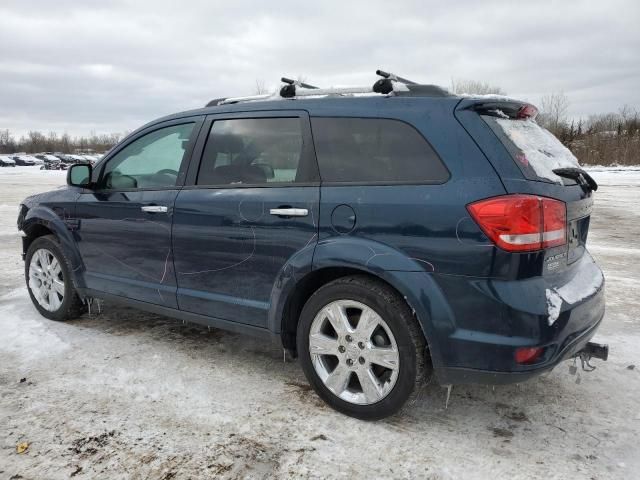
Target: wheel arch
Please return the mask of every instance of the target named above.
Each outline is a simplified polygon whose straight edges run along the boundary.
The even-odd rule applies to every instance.
[[[296,354],[296,336],[300,314],[307,300],[322,286],[336,279],[353,275],[364,275],[381,282],[389,287],[402,296],[416,318],[425,338],[429,354],[434,367],[441,365],[436,332],[431,316],[433,309],[434,301],[441,303],[445,298],[439,299],[439,289],[428,273],[424,272],[407,272],[387,271],[375,272],[362,266],[329,266],[313,270],[300,279],[287,297],[283,307],[278,331],[284,348]],[[434,288],[437,294],[432,295]],[[444,305],[446,311],[449,305]]]
[[[23,248],[22,254],[24,258],[29,247],[36,239],[46,235],[51,235],[55,236],[69,264],[74,285],[81,288],[84,287],[82,276],[78,275],[78,271],[83,267],[83,264],[72,233],[64,222],[52,210],[39,206],[29,210],[21,224],[20,228],[24,233],[22,238]]]

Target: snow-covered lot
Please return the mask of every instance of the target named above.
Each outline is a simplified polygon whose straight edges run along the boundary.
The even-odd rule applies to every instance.
[[[404,414],[372,424],[345,417],[325,406],[308,386],[297,362],[284,363],[277,345],[108,304],[101,313],[63,324],[43,319],[32,306],[25,289],[19,239],[15,226],[18,204],[23,197],[63,184],[65,172],[41,171],[33,167],[0,168],[0,410],[0,478],[275,478],[430,478],[434,479],[511,478],[543,478],[628,479],[640,477],[640,369],[636,355],[640,354],[640,169],[592,169],[593,175],[600,183],[589,238],[590,249],[604,270],[607,281],[608,312],[595,340],[610,343],[609,362],[594,361],[598,370],[571,377],[566,362],[547,375],[524,384],[494,388],[482,386],[454,387],[447,410],[443,387],[426,385],[418,399]],[[20,455],[15,447],[25,441],[30,447]]]

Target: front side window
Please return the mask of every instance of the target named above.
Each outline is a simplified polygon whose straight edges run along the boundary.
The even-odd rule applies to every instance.
[[[104,189],[161,188],[176,186],[178,176],[188,142],[195,123],[187,123],[159,129],[143,136],[126,146],[111,159],[106,164],[101,183]]]
[[[218,120],[213,123],[202,158],[197,180],[198,185],[282,184],[309,181],[311,177],[308,164],[305,160],[301,118],[267,118]]]
[[[373,183],[444,183],[449,177],[449,172],[431,146],[414,127],[397,120],[366,118],[329,118],[319,117],[311,119],[314,141],[322,181],[343,183],[356,182]]]

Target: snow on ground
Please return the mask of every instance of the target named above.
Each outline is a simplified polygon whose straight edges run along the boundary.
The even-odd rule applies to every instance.
[[[37,314],[26,293],[15,220],[20,199],[64,183],[64,172],[40,171],[32,167],[0,168],[0,304],[0,478],[187,478],[286,478],[429,478],[433,479],[530,478],[640,478],[640,366],[630,368],[638,362],[640,302],[640,220],[640,169],[591,169],[599,184],[589,241],[591,251],[604,270],[607,281],[608,313],[596,339],[611,344],[610,361],[596,363],[596,372],[570,376],[567,362],[547,375],[524,384],[504,387],[460,386],[453,389],[449,406],[445,409],[445,389],[436,385],[425,386],[417,401],[403,414],[372,424],[342,416],[325,406],[310,389],[297,362],[284,363],[277,345],[108,304],[101,315],[88,315],[67,323],[50,322]],[[26,453],[16,454],[16,444],[29,442]]]

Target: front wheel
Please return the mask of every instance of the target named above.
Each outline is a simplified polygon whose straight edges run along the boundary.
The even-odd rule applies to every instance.
[[[35,239],[28,248],[25,258],[25,276],[28,290],[32,301],[41,315],[52,320],[67,320],[76,318],[84,312],[85,306],[78,296],[71,279],[70,269],[62,251],[55,237],[49,235]]]
[[[297,347],[305,375],[320,397],[332,407],[341,412],[360,419],[373,420],[386,417],[400,410],[416,389],[416,385],[423,381],[425,370],[424,354],[425,340],[416,320],[404,299],[386,284],[365,276],[353,276],[339,279],[324,286],[311,296],[303,308],[297,335]]]

